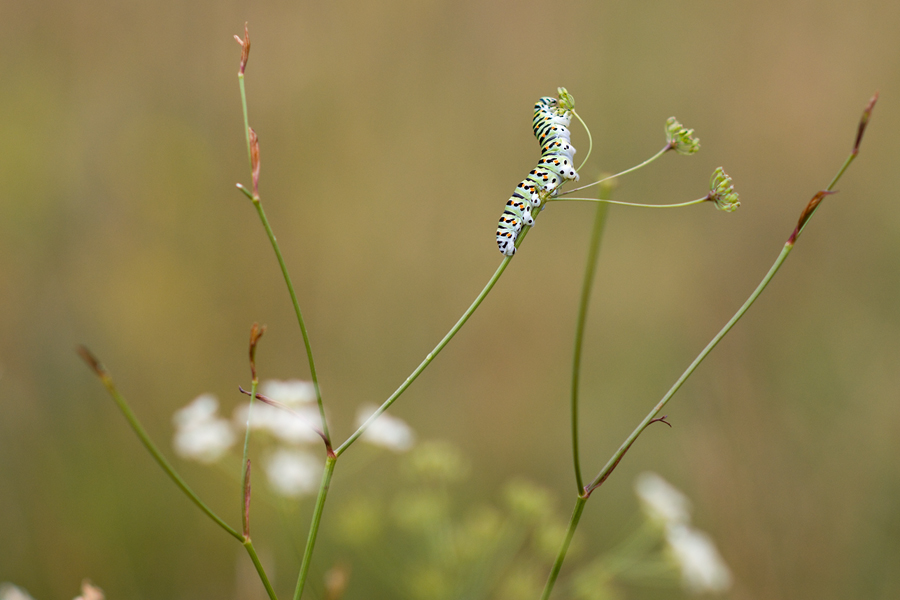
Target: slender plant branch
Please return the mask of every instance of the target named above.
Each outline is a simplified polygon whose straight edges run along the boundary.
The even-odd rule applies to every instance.
[[[261,563],[250,538],[248,536],[242,543],[251,559],[265,588],[270,600],[278,600],[277,596],[271,584]]]
[[[562,196],[594,186],[604,182],[618,177],[635,171],[643,167],[648,165],[673,148],[672,144],[667,144],[666,146],[650,158],[639,164],[623,171],[583,186],[575,188],[559,194],[557,196]]]
[[[584,494],[584,485],[580,462],[579,437],[579,389],[581,360],[584,332],[591,292],[593,285],[608,208],[607,204],[597,204],[596,211],[589,246],[580,299],[575,333],[571,390],[571,428],[573,460],[577,490],[578,494]],[[602,191],[607,195],[611,192],[612,182],[607,182]]]
[[[311,524],[294,595],[294,600],[300,600],[308,575],[311,560],[324,507],[332,476],[336,463],[337,457],[332,455],[327,456]]]
[[[99,378],[125,417],[129,424],[144,446],[159,465],[188,498],[212,520],[234,538],[243,543],[243,536],[227,524],[204,503],[193,491],[175,470],[154,443],[144,429],[124,398],[117,389],[109,373],[85,346],[80,346],[76,349],[80,355]]]
[[[572,112],[584,128],[587,134],[589,141],[589,147],[587,152],[584,158],[579,166],[575,171],[579,171],[584,165],[587,161],[591,154],[593,145],[591,132],[587,125],[577,112],[573,108]]]
[[[278,260],[285,283],[288,289],[296,316],[302,335],[308,360],[310,375],[315,390],[317,405],[319,409],[323,432],[326,439],[326,443],[330,445],[330,435],[316,370],[314,357],[308,333],[294,288],[282,254],[273,231],[267,219],[263,209],[258,191],[259,167],[259,154],[258,141],[255,133],[249,126],[248,114],[244,78],[244,73],[250,46],[249,36],[245,24],[245,37],[242,41],[238,36],[234,36],[242,45],[242,54],[241,67],[238,74],[243,112],[245,130],[247,138],[248,152],[253,180],[253,191],[251,195],[242,185],[238,184],[238,188],[251,198]]]
[[[602,198],[582,198],[566,197],[548,198],[548,202],[571,201],[576,201],[591,202],[605,204],[612,204],[626,206],[649,208],[671,208],[682,207],[700,204],[711,200],[708,196],[702,198],[681,203],[671,204],[645,204],[611,200]]]
[[[579,495],[576,500],[572,515],[561,547],[547,580],[545,587],[541,596],[541,600],[548,600],[557,579],[571,542],[589,496],[585,495]]]
[[[550,575],[541,600],[548,600],[558,574],[585,503],[590,496],[609,476],[641,433],[653,422],[666,422],[657,416],[668,401],[715,346],[728,332],[746,312],[762,292],[777,272],[794,246],[802,231],[825,197],[833,193],[833,189],[849,165],[856,157],[865,130],[878,97],[876,92],[867,106],[860,121],[855,144],[851,153],[826,189],[815,194],[803,211],[794,230],[770,269],[757,287],[735,314],[689,366],[670,389],[613,455],[597,476],[576,499],[575,508],[562,546]]]
[[[335,456],[338,457],[365,432],[368,427],[404,392],[427,367],[463,326],[479,306],[494,286],[507,267],[512,257],[506,256],[481,292],[463,314],[457,322],[444,337],[397,389],[348,439],[335,450]],[[527,228],[518,236],[517,245],[521,242],[527,232]]]

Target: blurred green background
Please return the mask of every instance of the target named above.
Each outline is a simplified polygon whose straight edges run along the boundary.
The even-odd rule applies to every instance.
[[[74,597],[82,577],[90,577],[113,598],[259,598],[245,553],[179,494],[144,451],[73,347],[84,342],[104,360],[147,428],[171,456],[171,414],[203,391],[218,394],[227,415],[241,399],[236,388],[247,384],[246,341],[254,320],[270,326],[258,353],[262,378],[307,377],[305,354],[278,268],[253,209],[233,183],[249,182],[236,76],[240,49],[231,38],[249,20],[252,49],[247,75],[251,122],[261,138],[263,200],[299,290],[336,438],[349,435],[358,404],[386,399],[456,320],[501,261],[493,237],[502,204],[539,155],[530,128],[533,101],[565,85],[593,130],[595,149],[584,176],[626,169],[659,150],[670,114],[697,131],[703,149],[694,157],[671,156],[619,182],[618,200],[674,203],[704,196],[710,172],[721,164],[735,180],[743,206],[730,216],[704,206],[675,211],[611,208],[587,333],[583,395],[583,463],[593,474],[745,298],[774,260],[808,198],[827,184],[850,150],[861,111],[875,89],[882,92],[859,158],[820,210],[782,271],[756,305],[675,398],[667,413],[675,428],[651,427],[588,507],[581,525],[585,545],[597,553],[622,540],[638,510],[630,484],[639,471],[656,469],[695,500],[697,525],[711,533],[735,575],[734,598],[898,598],[900,589],[900,223],[897,138],[900,103],[900,4],[891,1],[609,2],[162,2],[6,0],[0,115],[0,530],[0,581],[15,581],[39,600]],[[593,205],[551,205],[479,312],[393,409],[425,439],[450,439],[473,460],[466,499],[495,499],[508,478],[523,475],[556,491],[564,514],[573,500],[567,401],[573,329]],[[255,540],[285,597],[293,584],[311,503],[306,499],[281,516],[262,500],[254,504]],[[323,529],[329,531],[340,503],[393,480],[396,462],[358,450],[338,465]],[[233,525],[239,522],[239,490],[234,477],[175,459],[186,478]],[[326,532],[313,577],[343,556]],[[347,598],[394,597],[352,576]],[[587,138],[573,125],[573,142],[584,156]]]

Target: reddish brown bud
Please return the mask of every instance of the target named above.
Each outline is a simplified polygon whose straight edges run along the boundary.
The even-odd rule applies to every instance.
[[[76,347],[77,352],[88,365],[99,377],[103,378],[107,376],[106,370],[95,356],[84,346],[80,345]]]
[[[875,104],[879,97],[879,93],[877,91],[870,100],[860,120],[858,131],[853,150],[854,155],[858,154],[860,144]]]
[[[246,468],[244,478],[244,494],[243,517],[243,535],[245,539],[250,539],[250,510],[251,488],[251,461],[248,459],[246,463]]]
[[[337,564],[325,573],[325,593],[326,600],[340,600],[343,596],[349,582],[350,570],[349,565],[341,564]]]
[[[240,75],[244,74],[248,59],[250,47],[250,44],[248,28],[248,24],[245,22],[245,31],[243,40],[238,35],[234,35],[235,40],[242,46],[242,50],[239,73]]]
[[[811,199],[799,218],[798,223],[794,231],[787,242],[792,245],[796,240],[806,223],[815,211],[820,203],[827,196],[838,192],[836,191],[821,190]]]
[[[255,355],[258,342],[266,330],[266,325],[261,326],[257,323],[254,323],[251,329],[249,349],[250,366],[252,378],[254,382],[258,380],[257,377],[255,361]]]
[[[253,187],[253,194],[254,198],[259,198],[258,189],[260,169],[259,144],[258,137],[252,128],[249,128],[251,152],[251,163]]]

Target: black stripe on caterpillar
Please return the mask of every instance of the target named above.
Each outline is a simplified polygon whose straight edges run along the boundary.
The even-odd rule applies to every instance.
[[[534,107],[533,132],[541,147],[541,157],[537,165],[518,185],[508,201],[498,224],[497,241],[500,252],[507,256],[515,255],[515,242],[523,226],[532,226],[535,221],[531,210],[540,207],[543,197],[551,194],[566,181],[579,179],[572,159],[576,151],[570,142],[569,126],[571,121],[573,103],[570,96],[561,88],[560,93],[565,95],[565,102],[552,97],[541,97]]]

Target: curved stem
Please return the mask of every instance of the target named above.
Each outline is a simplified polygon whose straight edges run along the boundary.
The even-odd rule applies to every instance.
[[[124,398],[118,391],[109,373],[85,347],[79,347],[78,352],[99,377],[109,393],[144,446],[159,465],[186,496],[212,520],[234,538],[243,543],[244,539],[242,535],[228,525],[201,500],[185,482],[159,450],[144,429]]]
[[[667,403],[699,365],[719,342],[741,318],[755,301],[778,271],[792,249],[794,245],[789,241],[784,247],[768,272],[757,287],[740,308],[700,353],[688,367],[659,402],[629,436],[594,479],[587,487],[588,494],[601,485],[609,476],[627,451],[637,438],[659,414]]]
[[[307,355],[311,379],[314,387],[324,435],[326,439],[326,443],[330,444],[330,435],[317,376],[314,358],[309,337],[295,291],[282,254],[267,218],[259,198],[255,197],[253,202],[276,256],[283,275],[284,280],[290,295],[295,314],[301,331]]]
[[[251,559],[265,588],[270,600],[278,600],[275,592],[261,563],[251,541],[248,537],[242,543]]]
[[[545,587],[541,596],[541,600],[548,600],[557,579],[575,531],[579,522],[587,500],[588,496],[580,494],[577,498],[571,519],[566,532],[563,543],[546,582]]]
[[[667,144],[664,148],[650,158],[639,164],[623,171],[583,186],[560,193],[559,196],[568,194],[588,188],[601,183],[635,171],[651,163],[673,147],[671,145]]]
[[[481,292],[456,323],[444,337],[397,389],[347,440],[336,449],[334,453],[336,457],[340,456],[350,445],[354,443],[371,424],[407,389],[457,333],[480,305],[484,299],[492,289],[507,267],[512,257],[506,256]],[[528,228],[519,235],[517,242],[517,247],[525,236]]]
[[[277,258],[288,290],[303,338],[309,365],[310,377],[313,383],[322,424],[322,429],[326,439],[326,444],[330,446],[330,436],[319,385],[311,346],[307,330],[289,274],[274,234],[269,224],[254,185],[254,194],[250,195],[245,188],[238,186],[244,193],[251,197]],[[247,104],[243,73],[238,73],[242,104],[245,132],[247,139],[248,155],[252,172],[254,167],[251,146]]]
[[[257,378],[253,377],[251,384],[250,402],[248,408],[245,436],[242,457],[242,471],[241,475],[242,487],[241,506],[242,504],[242,514],[245,532],[245,536],[249,537],[249,506],[248,499],[250,484],[250,480],[248,476],[249,465],[248,461],[249,455],[249,446],[251,422],[251,413],[256,397],[258,382]]]
[[[571,430],[573,461],[577,490],[578,495],[584,493],[584,485],[580,462],[579,437],[579,388],[581,360],[584,332],[591,292],[595,275],[608,207],[604,204],[598,204],[596,212],[591,237],[583,280],[576,325],[573,358],[571,390]]]
[[[634,203],[622,201],[615,201],[607,199],[587,198],[577,198],[565,197],[549,198],[548,201],[579,201],[612,204],[627,206],[649,208],[671,208],[682,207],[699,204],[709,201],[709,196],[687,202],[672,204],[648,204]]]
[[[322,478],[312,518],[306,546],[305,548],[297,583],[293,599],[300,600],[308,575],[311,560],[324,507],[332,476],[336,463],[336,456],[327,456]]]
[[[592,151],[593,142],[591,133],[588,127],[584,121],[573,108],[572,112],[581,123],[585,130],[588,136],[589,140],[589,147],[587,153],[579,166],[575,171],[580,171],[589,158]]]

